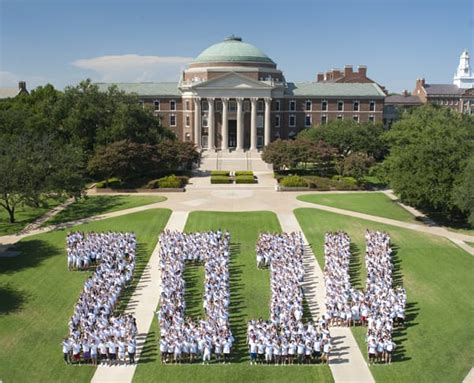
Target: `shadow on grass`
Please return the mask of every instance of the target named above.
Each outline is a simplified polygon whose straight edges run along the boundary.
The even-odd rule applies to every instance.
[[[139,364],[156,363],[158,356],[158,344],[157,335],[154,331],[150,331],[147,336],[145,344],[142,350],[140,355]]]
[[[35,267],[48,258],[61,254],[61,250],[56,247],[52,246],[46,241],[35,239],[36,240],[21,241],[10,248],[9,251],[18,252],[18,255],[14,257],[0,258],[0,273],[14,273],[29,268]],[[64,263],[66,268],[67,261],[66,257],[64,257]]]
[[[248,354],[246,342],[247,332],[247,322],[244,314],[242,314],[245,310],[244,302],[242,276],[242,265],[239,264],[239,256],[243,257],[241,243],[231,243],[230,248],[230,264],[229,268],[230,276],[230,305],[229,309],[231,330],[235,339],[234,348],[232,351],[232,356],[233,362],[241,362],[247,359]]]
[[[129,303],[132,304],[130,300],[136,289],[139,281],[147,276],[143,274],[146,267],[148,260],[147,254],[149,251],[148,247],[142,243],[137,243],[137,252],[135,268],[133,280],[130,286],[127,287],[123,292],[120,297],[120,299],[115,311],[116,314],[119,314],[125,311]]]
[[[13,288],[8,284],[4,284],[0,286],[0,315],[7,315],[20,310],[23,307],[27,300],[27,294],[19,290]]]
[[[419,324],[415,320],[418,314],[419,310],[417,302],[407,302],[405,310],[405,322],[404,326],[396,326],[395,322],[392,334],[393,340],[396,344],[393,356],[393,362],[401,362],[411,360],[412,358],[405,355],[406,350],[403,344],[407,339],[407,329],[408,329]],[[398,253],[399,247],[396,243],[391,243],[392,253],[391,255],[393,268],[392,271],[392,285],[394,288],[398,286],[403,286],[402,262]]]
[[[362,284],[361,277],[361,270],[362,266],[360,250],[355,243],[351,242],[350,245],[350,252],[351,254],[349,266],[349,272],[350,282],[353,287],[360,289],[366,287]]]
[[[196,321],[204,316],[203,302],[204,296],[203,297],[204,289],[203,281],[200,281],[200,272],[204,272],[204,268],[203,264],[193,264],[187,262],[185,268],[183,277],[185,281],[185,300],[186,304],[185,315],[192,317]]]
[[[107,212],[124,204],[126,197],[122,196],[96,196],[92,197],[87,197],[71,205],[47,222],[47,224],[55,224],[72,221],[101,214]]]

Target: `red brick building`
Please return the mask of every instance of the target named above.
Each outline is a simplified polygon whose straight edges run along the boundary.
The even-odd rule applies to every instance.
[[[349,119],[361,122],[382,122],[385,93],[379,85],[366,77],[366,67],[359,67],[357,72],[353,72],[352,67],[347,67],[339,74],[331,71],[325,80],[318,75],[318,81],[299,83],[288,82],[276,63],[255,46],[244,42],[238,37],[232,36],[221,42],[213,45],[206,49],[190,63],[177,83],[117,83],[118,89],[138,94],[145,108],[150,108],[181,140],[194,142],[200,147],[210,149],[256,150],[277,138],[291,138],[304,128],[338,119]],[[110,84],[101,83],[99,87],[105,90]]]

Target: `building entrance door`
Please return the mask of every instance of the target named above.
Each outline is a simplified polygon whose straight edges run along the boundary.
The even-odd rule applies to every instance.
[[[237,124],[236,120],[228,120],[228,144],[229,148],[235,148],[237,145]]]

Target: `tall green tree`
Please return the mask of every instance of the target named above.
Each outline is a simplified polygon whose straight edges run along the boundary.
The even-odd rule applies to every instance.
[[[468,159],[474,151],[474,120],[472,116],[458,113],[445,108],[426,105],[404,114],[402,118],[392,126],[386,137],[390,145],[390,154],[384,163],[391,186],[401,197],[404,202],[419,207],[450,215],[456,211],[456,205],[453,195],[453,187],[465,169]]]
[[[334,120],[325,125],[321,125],[306,129],[301,132],[297,137],[316,142],[323,141],[338,150],[339,155],[343,158],[355,152],[363,152],[377,160],[383,159],[387,151],[387,146],[383,136],[384,132],[383,126],[379,124],[367,123],[358,123],[352,120]]]
[[[469,224],[474,227],[474,155],[469,160],[463,171],[458,178],[456,182],[455,186],[453,190],[453,200],[455,204],[463,213],[467,215]]]

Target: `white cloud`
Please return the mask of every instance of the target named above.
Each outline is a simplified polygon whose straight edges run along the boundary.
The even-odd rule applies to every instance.
[[[177,81],[181,72],[192,59],[191,57],[169,56],[142,56],[134,54],[128,54],[124,55],[109,55],[86,59],[80,59],[71,63],[77,68],[95,71],[99,77],[93,80],[107,82],[135,82],[158,81]]]
[[[35,76],[15,73],[7,71],[0,70],[0,87],[18,87],[18,81],[26,81],[27,89],[31,90],[39,85],[43,85],[48,82],[46,78],[39,76]]]

